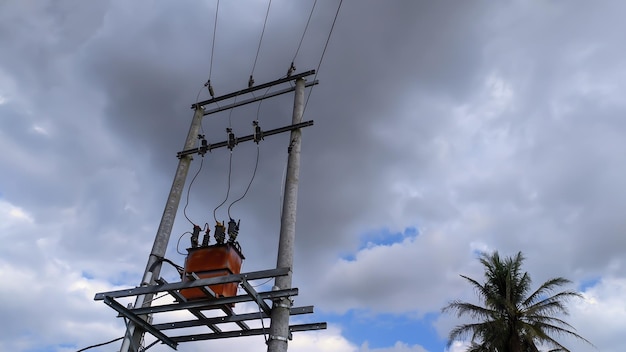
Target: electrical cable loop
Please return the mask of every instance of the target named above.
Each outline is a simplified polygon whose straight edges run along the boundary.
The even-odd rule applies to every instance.
[[[229,160],[228,177],[227,190],[225,198],[218,206],[214,209],[213,214],[216,224],[220,224],[218,220],[217,221],[217,217],[216,213],[219,208],[225,204],[228,199],[231,187],[232,162],[232,154],[233,156],[232,149],[229,154]],[[216,229],[216,233],[215,235],[217,240],[217,227]]]
[[[198,169],[191,181],[187,189],[186,200],[183,210],[184,217],[193,225],[195,226],[195,224],[188,216],[186,211],[189,204],[190,196],[190,192],[193,184],[196,179],[200,173],[203,167],[204,155],[206,151],[202,149],[205,145],[206,142],[206,144],[207,150],[208,148],[208,144],[204,138],[204,134],[201,134],[197,137],[202,140],[201,144],[202,146],[200,150],[200,155],[201,153],[202,157],[199,168]]]

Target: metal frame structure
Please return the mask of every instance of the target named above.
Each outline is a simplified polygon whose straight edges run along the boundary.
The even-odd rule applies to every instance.
[[[169,283],[162,279],[155,285],[99,293],[95,294],[95,300],[100,300],[118,312],[120,316],[127,319],[155,337],[159,341],[176,350],[178,343],[206,340],[269,334],[269,329],[263,328],[250,328],[246,322],[271,318],[271,309],[266,300],[272,301],[280,298],[296,296],[298,292],[298,288],[257,292],[249,281],[285,276],[290,273],[289,267],[276,269],[229,275],[184,282]],[[155,294],[168,292],[175,299],[176,303],[139,308],[127,308],[115,299],[149,294]],[[234,282],[238,282],[246,294],[229,297],[216,297],[209,286]],[[145,320],[145,315],[151,315],[169,313],[179,311],[188,311],[198,319],[172,320],[153,325],[150,320]],[[201,288],[206,295],[206,299],[188,301],[180,294],[180,290],[195,287]],[[239,314],[235,313],[231,305],[244,302],[256,302],[259,308],[259,312]],[[290,325],[289,331],[294,332],[325,329],[328,325],[324,322],[306,324]],[[313,313],[313,306],[290,307],[290,315],[297,315]],[[187,329],[206,325],[210,332],[185,333]],[[206,317],[203,312],[222,310],[223,316]],[[237,324],[237,329],[224,331],[222,326],[229,323]],[[174,336],[168,335],[163,331],[175,330],[181,333]]]
[[[291,287],[300,150],[301,128],[313,125],[313,121],[302,121],[305,88],[318,84],[317,80],[307,83],[303,78],[315,74],[315,70],[311,70],[193,104],[194,114],[183,150],[177,154],[179,162],[161,220],[140,286],[135,288],[97,293],[94,299],[101,300],[119,313],[127,321],[127,328],[120,352],[144,351],[160,341],[174,349],[182,342],[260,335],[267,335],[268,352],[285,352],[293,332],[326,329],[326,322],[295,325],[289,324],[290,315],[308,314],[313,312],[313,306],[292,307],[292,296],[298,295],[298,289]],[[159,276],[191,160],[194,154],[203,155],[216,148],[226,147],[232,150],[237,144],[248,141],[260,142],[264,137],[290,131],[287,166],[276,269],[206,278],[200,278],[194,273],[187,273],[184,281],[169,283]],[[228,128],[228,140],[210,145],[199,132],[202,118],[207,115],[288,93],[295,90],[294,107],[291,125],[265,131],[254,121],[254,134],[237,138]],[[218,297],[209,286],[237,282],[246,294],[227,297]],[[257,292],[249,281],[274,278],[275,283],[271,291]],[[259,312],[238,314],[232,308],[234,303],[255,302]],[[153,306],[154,295],[165,291],[174,298],[175,303]],[[199,288],[205,294],[205,298],[189,300],[181,294],[180,289]],[[234,103],[205,112],[206,105],[234,98]],[[262,89],[267,89],[264,95],[237,102],[235,98]],[[139,348],[147,331],[157,339],[145,348]],[[136,302],[126,307],[115,299],[134,296]],[[153,324],[154,314],[173,318],[163,323]],[[270,92],[271,87],[292,82],[296,84],[283,89]],[[246,322],[260,320],[263,328],[250,328]],[[180,311],[189,312],[195,319],[180,320]],[[206,316],[205,311],[220,312],[221,316]],[[171,330],[187,333],[174,336],[165,333]],[[270,319],[270,326],[266,330],[262,319]],[[209,331],[196,331],[205,325]],[[201,139],[201,147],[196,147],[197,139]],[[235,325],[236,329],[224,330]]]

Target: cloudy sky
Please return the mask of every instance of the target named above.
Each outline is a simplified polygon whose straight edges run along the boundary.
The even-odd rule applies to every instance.
[[[625,4],[621,1],[403,1],[347,0],[343,3],[303,119],[315,121],[315,126],[304,129],[298,213],[294,285],[300,289],[296,305],[316,305],[316,314],[294,321],[328,321],[328,331],[295,334],[289,351],[366,352],[446,352],[446,335],[459,320],[439,312],[452,299],[475,300],[474,293],[458,274],[481,278],[477,252],[497,250],[506,256],[522,250],[535,285],[555,275],[569,278],[585,298],[570,302],[569,322],[598,348],[563,338],[572,351],[626,351],[626,216],[626,101],[621,97],[626,89]],[[217,96],[246,87],[251,72],[258,85],[284,76],[293,59],[299,72],[317,68],[339,1],[318,1],[300,50],[295,56],[313,1],[273,0],[255,66],[268,1],[224,1],[220,4],[213,53],[211,47],[217,1],[89,1],[5,0],[0,3],[0,283],[0,351],[72,351],[122,336],[125,327],[114,311],[92,297],[97,292],[136,286],[143,272],[192,115],[189,104],[209,96],[203,85],[210,75]],[[281,188],[286,162],[287,134],[268,138],[259,145],[259,166],[248,195],[230,208],[233,217],[241,220],[240,241],[246,256],[244,271],[267,269],[275,266],[280,216]],[[166,257],[182,265],[191,225],[182,214],[182,205],[193,223],[214,223],[213,211],[227,196],[229,150],[221,149],[193,161],[189,176],[198,175],[183,199]],[[206,117],[202,127],[210,143],[224,140],[228,125],[239,135],[251,134],[251,122],[257,118],[265,130],[291,123],[292,95]],[[242,195],[253,173],[258,147],[248,142],[233,149],[229,200],[215,212],[220,221],[228,218],[227,206]],[[265,351],[263,337],[181,344],[179,351],[199,351],[214,348]],[[176,280],[176,273],[166,266],[161,274],[170,281]],[[116,351],[117,342],[92,351]],[[449,351],[462,351],[463,342],[455,342]],[[150,350],[169,351],[159,344]]]

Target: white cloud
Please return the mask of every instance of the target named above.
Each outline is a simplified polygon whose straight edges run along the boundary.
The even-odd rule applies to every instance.
[[[370,348],[367,342],[361,345],[357,352],[426,352],[428,351],[419,345],[409,345],[401,341],[397,341],[394,345],[389,347],[375,348]]]
[[[626,243],[622,210],[626,208],[624,176],[624,74],[623,3],[609,1],[600,6],[580,1],[574,6],[517,2],[485,7],[444,2],[405,2],[397,7],[374,1],[347,2],[339,19],[306,114],[317,120],[314,128],[305,131],[300,192],[294,280],[300,282],[300,300],[334,312],[355,309],[415,315],[436,311],[451,298],[473,297],[458,274],[481,277],[473,252],[492,248],[508,254],[521,250],[528,255],[528,267],[536,283],[550,275],[576,279],[623,274]],[[135,286],[145,263],[176,163],[175,154],[187,129],[189,105],[206,79],[212,8],[203,2],[194,7],[146,4],[113,0],[70,7],[39,2],[9,2],[0,13],[0,100],[0,185],[5,201],[0,201],[2,278],[35,282],[23,296],[11,288],[2,288],[22,311],[10,328],[26,336],[2,335],[0,350],[23,350],[46,343],[92,344],[94,337],[115,337],[124,329],[109,308],[88,298],[95,286],[113,281]],[[263,141],[259,173],[248,197],[242,203],[242,237],[249,266],[274,265],[279,186],[284,164],[284,144]],[[264,5],[244,10],[234,2],[220,9],[213,82],[223,92],[245,86],[257,43]],[[309,9],[296,1],[272,8],[255,78],[259,83],[284,75]],[[206,220],[225,192],[228,162],[217,152],[211,154],[191,193],[190,214]],[[318,7],[296,64],[300,68],[315,68],[334,12],[334,6]],[[417,226],[421,235],[390,246],[362,246],[360,235],[378,228],[400,229]],[[292,346],[323,344],[331,350],[352,351],[361,348],[334,331],[296,335]],[[609,310],[603,302],[620,302],[600,289],[622,290],[608,281],[588,292],[596,302],[571,318],[602,319],[595,307],[619,321],[621,312]],[[232,194],[247,184],[251,162],[246,148],[236,147]],[[276,104],[266,101],[260,111],[268,126],[289,118],[291,99]],[[598,345],[625,350],[612,334],[621,324],[590,336]],[[226,118],[205,119],[206,133],[222,139]],[[261,338],[217,343],[221,346],[264,346]],[[231,119],[248,128],[254,108]],[[180,213],[172,238],[189,229]],[[28,335],[31,319],[37,323],[38,335]],[[354,262],[337,259],[345,253],[354,254]],[[392,349],[420,348],[398,342]],[[30,301],[55,303],[41,308]],[[59,325],[78,334],[59,332]],[[48,132],[58,138],[39,138]],[[197,350],[192,343],[181,348]]]
[[[27,212],[23,209],[19,207],[12,204],[4,199],[0,199],[0,229],[8,230],[8,229],[24,224],[32,224],[34,221],[33,217]]]
[[[469,348],[470,344],[469,342],[465,341],[454,341],[446,351],[449,352],[464,352]]]
[[[626,329],[626,277],[608,277],[604,278],[594,286],[587,289],[583,294],[583,300],[572,300],[569,305],[571,314],[565,319],[576,328],[576,332],[594,344],[599,351],[616,352],[626,350],[626,342],[623,337],[623,333]],[[572,346],[572,350],[581,351],[596,351],[596,349],[575,339],[568,338],[565,346]]]
[[[328,271],[321,275],[315,286],[317,295],[323,298],[319,308],[342,312],[352,309],[370,310],[374,312],[386,312],[401,313],[418,312],[422,314],[426,312],[437,311],[445,304],[450,292],[458,291],[459,285],[463,283],[457,277],[466,259],[473,256],[473,252],[460,241],[455,244],[448,240],[450,233],[425,231],[416,237],[405,238],[400,244],[369,246],[357,252],[354,260],[338,260]]]
[[[38,134],[46,136],[49,136],[50,134],[50,133],[47,129],[40,125],[35,124],[35,125],[32,126],[32,130]]]

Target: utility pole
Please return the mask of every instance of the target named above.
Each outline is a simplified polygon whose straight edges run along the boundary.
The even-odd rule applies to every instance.
[[[290,135],[290,144],[288,148],[288,159],[284,190],[284,195],[281,218],[280,234],[277,261],[277,268],[290,268],[289,275],[276,277],[274,288],[278,290],[292,288],[293,256],[295,240],[296,216],[301,146],[301,129],[293,129]],[[286,352],[290,335],[289,326],[290,309],[293,301],[288,297],[284,297],[274,300],[271,313],[270,334],[268,342],[268,352]],[[305,82],[304,78],[298,78],[296,82],[294,105],[292,119],[292,125],[301,123],[305,104],[304,98]]]
[[[176,215],[192,158],[192,154],[180,156],[178,165],[175,176],[157,232],[141,283],[141,286],[155,285],[155,279],[159,277],[162,264],[162,259],[164,258]],[[120,352],[133,352],[137,350],[144,333],[142,329],[136,327],[133,322],[129,322],[127,328]],[[184,145],[184,149],[190,149],[194,147],[196,142],[204,113],[204,109],[200,106],[196,106],[188,134]],[[133,308],[139,308],[149,305],[154,294],[138,295]]]
[[[193,104],[194,113],[183,150],[177,153],[178,165],[140,286],[127,289],[96,293],[94,300],[102,300],[128,322],[120,352],[139,352],[146,332],[156,338],[146,349],[160,342],[176,350],[178,343],[259,335],[268,333],[265,329],[252,329],[245,321],[271,319],[269,330],[268,352],[286,352],[288,342],[293,332],[327,329],[325,322],[290,325],[289,316],[313,313],[313,306],[293,307],[292,297],[298,296],[298,288],[292,287],[293,259],[295,240],[296,212],[301,146],[301,129],[313,125],[313,120],[302,122],[305,102],[304,89],[319,83],[315,80],[306,84],[305,77],[315,74],[314,69],[258,85]],[[259,143],[263,138],[290,131],[290,141],[282,207],[278,254],[276,268],[254,272],[241,273],[236,269],[228,274],[209,277],[201,277],[186,266],[180,282],[169,283],[160,276],[161,266],[165,259],[166,251],[193,154],[204,155],[214,149],[231,147],[250,140]],[[230,132],[227,140],[211,143],[198,134],[204,116],[288,93],[295,91],[294,105],[291,125],[266,130],[262,130],[257,121],[253,121],[253,134],[236,137]],[[290,82],[295,82],[295,86],[271,92],[242,101],[220,106],[210,111],[205,111],[205,106]],[[210,288],[216,285],[229,285],[235,282],[243,288],[244,294],[217,294]],[[238,313],[233,310],[234,303],[254,301],[259,307],[259,313]],[[275,277],[275,286],[269,291],[257,291],[251,281]],[[152,306],[153,296],[167,292],[177,303]],[[200,270],[231,270],[228,264],[215,264],[209,260]],[[222,310],[225,316],[208,317],[202,314],[203,310]],[[191,289],[205,292],[205,297],[187,297],[184,293]],[[183,320],[173,312],[187,311],[198,319]],[[126,306],[116,299],[135,296],[135,305]],[[152,323],[152,316],[162,313],[158,323]],[[210,329],[209,333],[191,329],[203,327]],[[196,145],[196,138],[201,138],[200,146]]]

